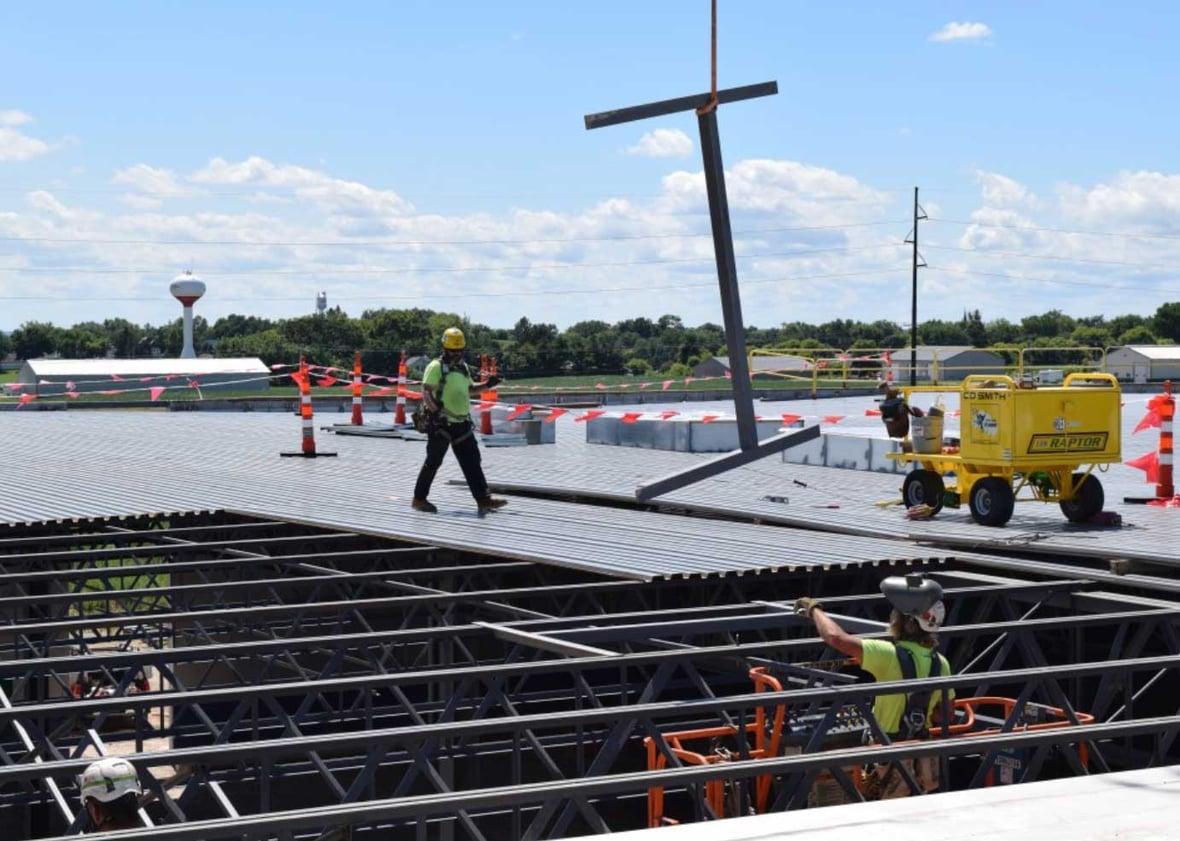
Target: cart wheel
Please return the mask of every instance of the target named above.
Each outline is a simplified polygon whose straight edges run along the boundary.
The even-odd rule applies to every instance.
[[[932,509],[932,514],[937,514],[941,509],[943,505],[944,484],[941,475],[934,471],[919,468],[914,470],[907,474],[902,487],[902,492],[904,504],[908,508],[915,505],[926,504]]]
[[[972,486],[969,496],[969,506],[972,516],[979,524],[987,526],[1003,526],[1012,516],[1015,500],[1010,483],[1002,478],[991,476],[980,479]]]
[[[1093,475],[1089,475],[1077,485],[1082,474],[1074,472],[1072,479],[1077,488],[1073,500],[1059,502],[1062,511],[1069,521],[1077,523],[1087,521],[1102,510],[1104,505],[1104,491],[1098,478]]]

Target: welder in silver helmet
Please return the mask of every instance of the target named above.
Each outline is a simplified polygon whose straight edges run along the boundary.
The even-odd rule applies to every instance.
[[[941,585],[932,579],[914,574],[885,578],[879,587],[892,607],[889,623],[889,640],[862,638],[846,632],[814,598],[798,598],[794,604],[795,614],[810,618],[825,643],[845,655],[880,682],[951,675],[950,663],[937,650],[939,632],[946,614]],[[929,728],[939,721],[943,692],[938,692],[878,695],[874,700],[873,713],[879,725],[892,741],[929,738]],[[884,799],[907,796],[911,791],[895,762],[874,765],[866,775],[865,799]],[[938,762],[934,756],[901,761],[926,792],[937,788],[939,781]],[[948,690],[947,697],[953,701],[954,691]]]

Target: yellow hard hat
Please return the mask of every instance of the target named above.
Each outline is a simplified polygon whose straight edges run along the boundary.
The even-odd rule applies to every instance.
[[[466,344],[463,332],[459,328],[453,327],[445,330],[442,339],[442,345],[445,350],[460,350],[464,349]]]

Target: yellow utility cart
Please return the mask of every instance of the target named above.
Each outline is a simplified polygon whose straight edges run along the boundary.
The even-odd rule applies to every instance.
[[[908,452],[893,453],[888,457],[914,466],[903,481],[902,496],[907,507],[926,503],[935,513],[945,505],[954,508],[966,503],[974,519],[982,525],[1001,526],[1009,521],[1020,492],[1031,491],[1031,501],[1056,502],[1070,522],[1085,522],[1102,510],[1105,500],[1101,483],[1093,473],[1096,466],[1121,462],[1121,391],[1116,377],[1103,373],[1073,373],[1059,386],[1046,387],[1017,382],[1006,376],[970,375],[957,389],[933,386],[897,386],[909,406],[915,394],[956,391],[960,394],[961,428],[958,452],[943,445],[942,418],[937,415],[911,418]]]

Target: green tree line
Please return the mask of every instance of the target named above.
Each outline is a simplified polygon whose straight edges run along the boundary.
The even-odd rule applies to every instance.
[[[449,313],[417,308],[367,310],[355,319],[336,308],[320,314],[277,320],[233,314],[209,323],[199,316],[194,319],[194,341],[199,351],[221,357],[256,356],[268,365],[294,362],[301,354],[315,364],[351,367],[354,352],[360,350],[366,372],[394,375],[403,350],[411,356],[434,356],[444,328],[459,325],[466,333],[469,353],[496,356],[501,370],[517,378],[571,374],[663,373],[686,376],[694,365],[713,355],[726,355],[723,327],[709,322],[690,328],[677,315],[628,319],[611,324],[597,320],[582,321],[563,330],[522,317],[510,328],[495,328]],[[1180,343],[1180,303],[1166,303],[1153,315],[1075,318],[1056,310],[1011,321],[1001,317],[986,322],[978,310],[965,312],[958,321],[931,320],[918,324],[919,345],[972,345],[978,347],[1098,348],[1129,344]],[[47,322],[26,322],[9,335],[0,334],[0,358],[11,354],[21,360],[54,355],[71,358],[178,356],[183,338],[181,319],[160,326],[140,325],[118,318],[59,327]],[[840,319],[816,325],[796,320],[770,328],[746,327],[745,336],[749,348],[901,349],[909,346],[910,331],[889,320],[866,322]],[[1062,351],[1060,362],[1073,361]]]

